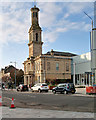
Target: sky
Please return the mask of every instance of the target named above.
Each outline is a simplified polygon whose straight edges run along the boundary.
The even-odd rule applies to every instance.
[[[69,52],[74,53],[80,55],[84,53],[86,53],[90,51],[90,37],[91,25],[91,21],[84,13],[84,11],[90,16],[94,19],[94,9],[93,2],[36,2],[36,6],[40,8],[39,17],[39,23],[42,29],[42,39],[43,43],[42,52],[45,53],[51,50],[52,49],[56,51],[65,52]],[[7,0],[4,2],[0,3],[0,64],[0,68],[4,68],[5,66],[12,65],[16,62],[16,67],[19,69],[23,69],[23,62],[29,57],[29,53],[28,44],[29,40],[28,31],[31,25],[31,13],[30,9],[34,6],[34,3],[29,1],[30,2],[19,2],[15,0],[17,2],[8,2]],[[13,63],[9,63],[12,61]]]

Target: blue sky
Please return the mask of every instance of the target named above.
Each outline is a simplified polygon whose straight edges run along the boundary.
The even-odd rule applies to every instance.
[[[46,52],[51,50],[52,49],[57,51],[66,52],[70,52],[75,53],[79,55],[90,51],[90,38],[91,24],[91,20],[85,15],[83,11],[84,11],[93,18],[94,14],[93,3],[91,2],[43,2],[39,2],[37,3],[36,3],[40,10],[39,15],[39,22],[42,29],[42,41],[44,42],[43,47],[43,53],[47,53]],[[2,64],[0,64],[0,68],[6,66],[10,64],[10,61],[17,62],[17,68],[22,68],[23,70],[23,64],[22,64],[28,57],[29,50],[28,49],[28,31],[30,27],[31,23],[31,14],[30,9],[35,5],[31,2],[6,2],[1,4],[0,5],[1,7],[2,5],[2,10],[0,10],[0,26],[1,24],[0,31],[0,49],[0,55],[2,55]]]

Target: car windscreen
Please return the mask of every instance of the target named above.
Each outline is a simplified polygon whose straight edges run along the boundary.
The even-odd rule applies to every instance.
[[[69,88],[74,88],[74,84],[68,84]]]
[[[47,84],[42,84],[42,86],[47,86]]]
[[[56,86],[58,87],[65,87],[67,85],[63,84],[61,85]]]

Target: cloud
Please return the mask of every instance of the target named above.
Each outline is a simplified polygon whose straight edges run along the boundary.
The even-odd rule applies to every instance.
[[[72,30],[80,30],[87,31],[90,29],[90,25],[84,22],[76,21],[71,21],[70,16],[77,14],[81,14],[79,13],[86,8],[88,8],[88,4],[87,3],[85,4],[79,3],[81,4],[75,3],[60,3],[52,2],[54,3],[45,2],[36,3],[38,4],[36,5],[39,6],[40,10],[40,25],[42,28],[44,33],[43,34],[43,40],[46,45],[49,41],[49,43],[54,42],[58,39],[59,34],[62,32],[66,32]],[[30,26],[31,22],[30,11],[31,4],[21,3],[3,3],[2,9],[2,13],[0,16],[0,25],[2,25],[2,28],[0,29],[0,33],[3,32],[0,35],[1,40],[0,38],[1,45],[7,44],[10,42],[23,43],[27,41],[28,43],[28,30]],[[79,28],[83,27],[82,28],[82,29]]]
[[[27,19],[30,15],[30,14],[29,10],[25,10],[21,3],[17,4],[19,3],[8,3],[8,4],[3,6],[2,11],[2,15],[0,17],[0,24],[2,24],[2,30],[1,28],[0,32],[2,31],[1,37],[0,38],[1,38],[0,41],[2,45],[4,44],[8,44],[10,42],[18,42],[16,43],[25,42],[27,39],[28,41],[28,26],[30,25],[30,21],[31,20]]]
[[[47,1],[43,0],[38,0],[38,2],[95,2],[95,0],[66,0],[68,1],[64,0],[45,0]],[[1,0],[1,2],[34,2],[34,0],[13,0],[15,1],[11,0],[3,0],[5,1]]]
[[[39,3],[37,4],[40,8],[42,11],[40,13],[40,24],[44,26],[42,27],[49,27],[55,25],[53,24],[56,20],[57,15],[61,13],[59,12],[62,12],[62,8],[55,3],[51,3],[47,2],[49,3]]]
[[[70,14],[68,13],[67,12],[64,16],[64,18],[68,18]]]
[[[71,13],[76,14],[77,13],[78,15],[81,11],[82,13],[84,9],[89,6],[89,3],[85,3],[81,2],[78,3],[78,2],[74,3],[66,3],[68,4],[67,11],[68,9],[68,13],[73,14]]]
[[[60,4],[52,3],[39,3],[38,6],[40,6],[41,10],[40,15],[40,24],[43,28],[44,29],[43,40],[45,44],[48,44],[48,42],[55,42],[58,38],[59,34],[63,32],[67,32],[73,30],[83,31],[85,32],[90,30],[91,29],[91,25],[83,21],[76,21],[75,19],[71,21],[70,17],[74,16],[76,18],[75,14],[76,15],[83,13],[83,10],[88,9],[90,4],[88,3],[65,3],[61,4],[60,2]],[[80,29],[81,28],[83,29]]]

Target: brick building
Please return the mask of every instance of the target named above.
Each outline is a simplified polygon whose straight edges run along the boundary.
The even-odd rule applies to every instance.
[[[52,80],[62,80],[66,82],[67,80],[71,80],[71,64],[72,56],[76,56],[76,55],[71,53],[65,52],[60,52],[52,50],[46,53],[47,54],[42,54],[42,44],[43,46],[42,37],[42,30],[40,26],[39,25],[39,20],[38,16],[39,12],[39,8],[38,8],[35,6],[32,8],[31,9],[32,23],[30,28],[29,31],[29,41],[28,45],[29,49],[29,56],[25,62],[24,60],[24,84],[28,85],[33,84],[40,82],[44,82]]]

